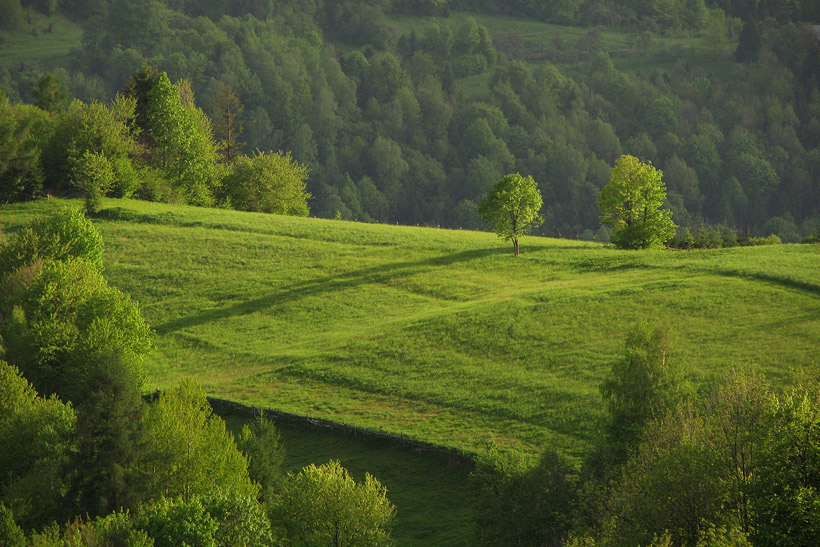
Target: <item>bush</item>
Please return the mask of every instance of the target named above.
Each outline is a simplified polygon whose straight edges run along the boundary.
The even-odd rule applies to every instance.
[[[390,533],[395,514],[395,507],[387,500],[385,488],[371,475],[366,474],[364,482],[357,484],[336,460],[318,467],[312,464],[295,475],[291,475],[283,485],[276,505],[272,510],[283,527],[287,538],[286,545],[333,545],[333,537],[346,537],[349,545],[378,547],[392,544]]]
[[[298,216],[307,216],[308,212],[307,200],[311,197],[305,190],[305,181],[309,172],[308,168],[296,162],[289,153],[257,153],[253,157],[243,156],[238,158],[223,181],[221,198],[229,201],[235,209],[242,210]]]
[[[560,546],[571,528],[571,516],[578,497],[577,487],[569,464],[556,453],[548,450],[534,468],[525,470],[520,462],[507,454],[495,453],[489,460],[480,462],[473,476],[479,495],[476,513],[479,544],[491,546],[524,545]]]
[[[136,152],[136,147],[125,121],[133,114],[134,101],[118,96],[110,107],[97,103],[85,104],[75,99],[64,114],[59,115],[53,136],[44,148],[43,157],[47,185],[55,191],[80,190],[93,206],[98,200],[97,196],[102,197],[113,190],[121,197],[126,197],[135,191],[136,183],[132,159]]]
[[[764,237],[751,237],[748,241],[750,246],[755,246],[770,245],[781,244],[782,242],[779,236],[774,234]]]
[[[140,383],[145,380],[141,360],[151,347],[151,330],[141,317],[138,306],[119,290],[109,287],[97,269],[81,257],[61,261],[44,262],[22,268],[7,278],[4,294],[0,295],[0,314],[8,319],[0,324],[0,334],[6,342],[6,359],[21,369],[28,379],[43,393],[56,393],[68,400],[78,402],[88,395],[86,383],[96,367],[116,359],[130,370]]]
[[[138,520],[137,527],[154,540],[155,547],[217,547],[216,536],[218,525],[207,512],[199,499],[194,499],[188,502],[178,499],[170,500],[163,497],[159,502],[146,508]]]
[[[6,245],[0,247],[0,276],[10,273],[37,260],[67,260],[71,258],[81,258],[90,264],[100,273],[103,269],[102,260],[103,244],[102,237],[97,229],[82,213],[79,209],[64,208],[50,216],[38,218],[22,228],[12,236]]]

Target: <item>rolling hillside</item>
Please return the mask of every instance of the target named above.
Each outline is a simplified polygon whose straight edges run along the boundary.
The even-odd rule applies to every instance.
[[[817,281],[818,246],[795,245],[684,252],[622,252],[593,243],[525,237],[520,260],[492,234],[285,217],[110,199],[95,221],[106,241],[106,275],[112,284],[133,295],[158,335],[149,366],[151,388],[170,386],[183,377],[193,377],[215,395],[252,404],[404,434],[470,452],[481,452],[490,442],[534,456],[549,446],[578,459],[595,439],[604,413],[598,386],[621,351],[625,331],[642,318],[668,323],[677,349],[672,357],[686,365],[695,386],[702,386],[733,366],[752,366],[776,381],[796,369],[820,363],[820,285]],[[10,230],[29,218],[67,204],[59,199],[0,207],[3,230]]]

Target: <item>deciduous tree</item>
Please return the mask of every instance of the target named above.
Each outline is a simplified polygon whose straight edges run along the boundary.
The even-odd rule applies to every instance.
[[[387,499],[386,490],[372,475],[366,474],[364,482],[357,484],[337,460],[317,467],[312,464],[286,481],[273,512],[279,519],[286,532],[286,545],[320,547],[378,547],[392,545],[390,530],[395,514],[395,508]]]
[[[672,211],[660,209],[666,198],[666,189],[662,179],[662,173],[650,164],[642,162],[633,156],[626,155],[619,158],[612,169],[610,181],[601,192],[599,204],[601,222],[612,225],[611,241],[618,247],[626,249],[640,249],[661,247],[674,236],[676,227],[671,219]]]
[[[499,180],[490,192],[479,203],[477,211],[483,220],[491,227],[492,231],[504,240],[513,242],[515,256],[519,256],[519,238],[532,228],[538,226],[544,221],[539,212],[543,204],[541,194],[533,178],[529,176],[525,178],[516,173],[508,175]]]

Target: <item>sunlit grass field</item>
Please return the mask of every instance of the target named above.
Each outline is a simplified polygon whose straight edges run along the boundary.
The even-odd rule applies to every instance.
[[[184,377],[196,378],[211,394],[260,406],[398,433],[469,452],[482,452],[490,443],[535,456],[549,446],[578,459],[596,438],[604,412],[598,386],[621,351],[626,332],[642,318],[669,325],[676,345],[673,358],[684,365],[695,387],[704,386],[731,367],[752,366],[778,382],[793,370],[820,364],[820,288],[817,246],[793,245],[682,252],[663,251],[627,252],[592,243],[531,237],[522,240],[522,256],[515,260],[510,247],[488,233],[391,226],[255,214],[111,199],[95,221],[106,241],[106,275],[110,282],[133,296],[157,334],[156,348],[149,358],[150,388],[171,386]],[[2,224],[10,230],[32,216],[65,205],[61,200],[51,200],[0,207]]]

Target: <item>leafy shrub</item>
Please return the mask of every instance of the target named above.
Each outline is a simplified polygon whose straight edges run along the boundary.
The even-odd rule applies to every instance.
[[[749,238],[749,245],[752,246],[770,245],[781,244],[782,242],[779,236],[774,234],[764,237],[753,237]]]
[[[305,182],[309,171],[307,167],[296,162],[289,153],[257,153],[253,157],[242,156],[238,158],[223,181],[221,198],[230,200],[233,207],[240,210],[262,212],[298,216],[307,216],[308,212],[307,200],[311,197],[305,190]]]
[[[286,545],[333,545],[333,537],[346,537],[351,545],[378,547],[392,544],[390,532],[395,514],[395,507],[387,500],[385,488],[372,475],[366,474],[364,482],[357,484],[337,460],[317,467],[313,463],[295,475],[291,475],[283,485],[272,512],[285,531]]]
[[[56,393],[71,401],[78,401],[87,395],[84,383],[97,367],[115,358],[131,370],[138,383],[144,381],[142,358],[151,347],[151,331],[141,316],[138,306],[119,290],[109,287],[97,269],[83,258],[72,258],[58,262],[44,262],[21,268],[7,279],[5,294],[0,295],[0,313],[9,319],[0,325],[0,334],[6,342],[6,356],[9,362],[19,367],[40,392]]]
[[[54,134],[43,151],[43,160],[48,186],[57,191],[80,190],[92,206],[98,203],[98,198],[114,190],[119,197],[129,197],[137,187],[132,160],[136,153],[136,146],[126,121],[133,116],[135,101],[118,95],[110,107],[99,103],[85,104],[77,100],[71,103],[67,111],[58,116]]]
[[[0,247],[0,276],[11,273],[21,267],[37,260],[67,260],[71,258],[81,258],[91,265],[100,273],[103,269],[102,260],[103,244],[102,237],[97,229],[83,214],[79,209],[64,208],[49,216],[36,219],[16,232],[4,246]]]
[[[138,521],[137,527],[154,540],[155,547],[177,547],[182,545],[188,547],[217,547],[216,536],[218,525],[205,509],[200,500],[196,498],[187,502],[180,499],[163,499],[145,509]]]

